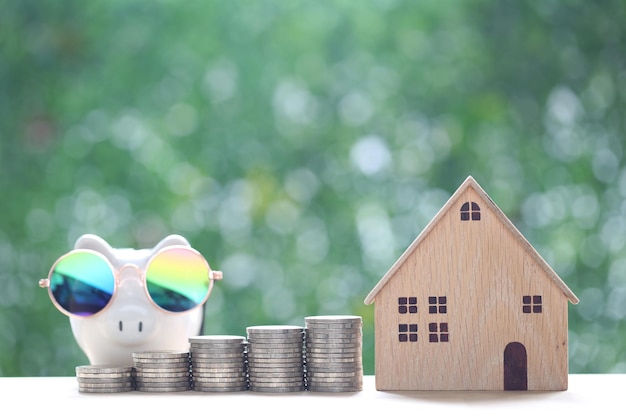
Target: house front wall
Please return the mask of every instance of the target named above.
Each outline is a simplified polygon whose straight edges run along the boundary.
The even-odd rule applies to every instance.
[[[510,229],[504,226],[487,204],[482,204],[473,189],[468,189],[456,208],[450,209],[375,297],[375,327],[376,387],[381,390],[504,390],[505,348],[514,341],[524,346],[526,353],[526,375],[516,376],[526,378],[528,390],[562,390],[567,388],[567,298]],[[481,219],[461,221],[460,207],[466,201],[479,203]]]

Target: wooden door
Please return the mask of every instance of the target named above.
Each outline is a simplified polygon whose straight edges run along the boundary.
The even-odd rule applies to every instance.
[[[504,354],[504,390],[528,390],[527,379],[527,354],[525,346],[518,342],[511,342],[505,347]]]

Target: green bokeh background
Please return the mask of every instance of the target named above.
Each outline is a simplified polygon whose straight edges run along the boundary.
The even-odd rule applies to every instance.
[[[68,319],[56,310],[38,283],[58,257],[72,248],[77,236],[95,232],[115,247],[149,248],[171,232],[185,236],[224,276],[207,303],[205,333],[245,335],[246,326],[264,324],[304,324],[305,315],[354,314],[364,317],[364,372],[374,374],[373,306],[364,306],[364,297],[468,175],[473,176],[582,301],[570,309],[570,373],[626,372],[626,174],[624,158],[626,109],[626,5],[625,1],[386,1],[0,1],[0,376],[70,376],[86,359],[73,339]]]

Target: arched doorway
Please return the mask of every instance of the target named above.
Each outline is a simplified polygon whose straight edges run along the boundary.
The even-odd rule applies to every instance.
[[[528,390],[527,377],[527,354],[525,346],[518,342],[511,342],[505,347],[504,354],[504,390]]]

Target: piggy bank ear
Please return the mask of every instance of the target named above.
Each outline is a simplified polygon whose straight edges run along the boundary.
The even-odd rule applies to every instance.
[[[86,234],[79,237],[76,241],[74,247],[76,249],[88,249],[93,250],[102,254],[109,258],[113,258],[113,248],[102,238],[96,235],[90,234]]]
[[[163,239],[154,247],[153,251],[156,252],[166,247],[171,246],[186,246],[191,247],[190,243],[182,236],[173,234],[168,236]]]

